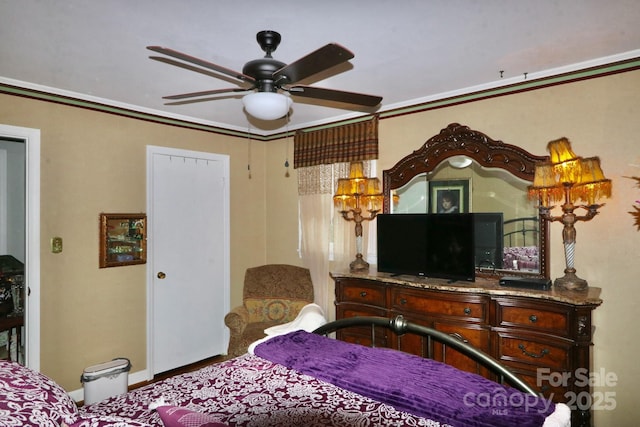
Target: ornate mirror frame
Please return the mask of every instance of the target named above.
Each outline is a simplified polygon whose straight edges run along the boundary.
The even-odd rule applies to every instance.
[[[415,176],[425,173],[433,172],[439,164],[450,157],[463,155],[474,160],[483,167],[502,169],[523,180],[533,182],[536,163],[548,160],[548,156],[536,156],[519,147],[494,140],[483,133],[457,123],[451,123],[438,134],[428,139],[422,147],[401,159],[391,168],[383,171],[383,213],[391,213],[391,191],[399,188],[411,181]],[[549,230],[548,223],[540,217],[539,223],[540,269],[538,274],[509,271],[509,275],[519,275],[549,277]],[[477,276],[498,276],[498,272],[491,272],[483,269],[477,272]]]

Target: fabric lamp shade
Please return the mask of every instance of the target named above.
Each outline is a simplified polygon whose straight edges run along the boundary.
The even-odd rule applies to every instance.
[[[560,138],[560,139],[549,142],[547,148],[550,153],[550,159],[555,171],[559,176],[558,181],[564,183],[574,183],[578,181],[580,177],[580,158],[572,151],[570,143],[567,138]]]
[[[350,165],[350,169],[349,178],[352,179],[364,179],[364,171],[363,162],[359,161],[361,162],[351,162]]]
[[[607,198],[611,197],[612,184],[610,179],[606,179],[600,165],[600,159],[597,157],[592,157],[581,160],[581,174],[577,184],[571,190],[573,200],[581,199],[591,206],[598,200],[602,198]]]
[[[376,211],[381,209],[382,205],[383,196],[380,190],[380,182],[378,178],[366,178],[364,188],[365,186],[365,192],[363,197],[366,209],[370,211]]]
[[[334,206],[340,211],[346,211],[350,209],[355,207],[355,201],[353,184],[351,180],[346,178],[339,178],[337,188],[333,198],[334,202]]]
[[[550,153],[550,160],[552,164],[558,164],[567,161],[576,159],[577,155],[572,151],[571,144],[567,138],[561,138],[556,140],[548,142],[547,148]]]
[[[553,165],[549,163],[536,164],[533,184],[529,188],[529,198],[538,198],[542,206],[547,207],[553,202],[561,200],[563,196],[563,187],[556,181],[557,175]]]

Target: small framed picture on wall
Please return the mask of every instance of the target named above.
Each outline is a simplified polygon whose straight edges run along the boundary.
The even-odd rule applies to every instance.
[[[429,212],[434,213],[467,213],[471,211],[470,202],[470,179],[457,179],[455,180],[429,181],[429,191],[430,195],[429,200]]]
[[[146,264],[146,241],[147,237],[146,226],[146,215],[142,213],[137,214],[114,214],[100,213],[100,234],[99,267],[101,268],[140,264]]]

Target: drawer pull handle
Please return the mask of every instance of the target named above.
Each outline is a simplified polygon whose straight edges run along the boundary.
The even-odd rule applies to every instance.
[[[531,323],[536,323],[537,321],[537,316],[535,315],[531,315],[530,314],[529,319]]]
[[[524,355],[534,358],[542,358],[550,352],[547,348],[542,349],[540,353],[541,354],[537,354],[533,353],[527,351],[525,345],[521,343],[517,345],[520,350],[521,350]]]
[[[367,292],[365,291],[361,291],[360,294],[360,296],[364,298],[365,297],[367,296]]]
[[[402,297],[400,301],[401,305],[405,305],[407,304],[407,300],[403,298]]]
[[[471,309],[469,307],[465,307],[464,310],[464,314],[466,315],[470,315],[471,313]]]
[[[462,334],[456,333],[451,333],[450,336],[464,343],[468,343],[470,342],[461,335]]]

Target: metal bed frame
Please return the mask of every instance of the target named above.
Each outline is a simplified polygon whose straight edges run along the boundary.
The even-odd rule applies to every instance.
[[[540,221],[539,217],[532,216],[534,217],[524,217],[507,220],[503,223],[504,230],[503,238],[505,241],[504,246],[513,246],[513,240],[517,235],[521,236],[523,242],[521,246],[527,246],[527,233],[531,235],[530,239],[536,244],[539,239],[539,230],[538,226]],[[528,225],[530,223],[533,225]]]
[[[429,340],[434,340],[456,349],[479,363],[497,376],[501,384],[508,384],[523,392],[533,395],[539,396],[530,386],[497,360],[484,352],[450,335],[434,329],[407,321],[403,316],[399,315],[393,318],[369,316],[361,316],[351,317],[330,322],[316,329],[313,333],[325,336],[340,329],[367,326],[371,326],[371,346],[375,347],[376,326],[389,329],[399,336],[406,334],[413,334],[425,337]]]

